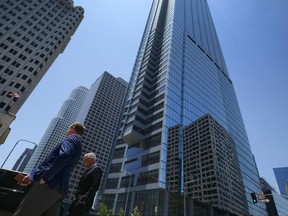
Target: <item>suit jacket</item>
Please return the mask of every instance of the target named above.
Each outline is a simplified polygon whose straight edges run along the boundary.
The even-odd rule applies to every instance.
[[[85,201],[87,208],[91,208],[91,207],[93,203],[94,197],[99,188],[101,182],[102,174],[103,173],[100,167],[99,168],[96,164],[94,165],[88,169],[86,171],[80,180],[75,194],[76,198],[76,199],[80,199],[81,201]]]
[[[76,165],[80,158],[82,150],[82,141],[80,136],[76,134],[68,135],[65,140],[57,145],[44,160],[38,167],[31,172],[30,177],[33,181],[38,181],[42,178],[45,182],[52,189],[59,185],[61,189],[61,192],[64,198],[68,193],[68,186],[70,174]]]

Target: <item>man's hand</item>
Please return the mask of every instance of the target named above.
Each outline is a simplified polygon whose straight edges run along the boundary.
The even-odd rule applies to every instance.
[[[22,179],[23,180],[19,182],[21,186],[26,186],[30,184],[31,183],[31,179],[28,175],[26,176]]]
[[[45,181],[41,178],[39,182],[39,184],[45,184]]]

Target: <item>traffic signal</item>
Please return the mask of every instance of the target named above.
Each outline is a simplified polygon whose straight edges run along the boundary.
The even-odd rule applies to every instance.
[[[252,201],[253,203],[257,203],[258,201],[257,202],[257,197],[255,192],[252,192],[251,195]]]

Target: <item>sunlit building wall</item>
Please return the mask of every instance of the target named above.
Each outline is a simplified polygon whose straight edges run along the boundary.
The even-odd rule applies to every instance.
[[[0,23],[0,144],[4,142],[10,130],[9,127],[11,122],[15,119],[15,115],[40,81],[56,58],[62,53],[81,22],[83,18],[84,10],[80,7],[74,7],[72,0],[1,0],[0,11],[1,16]]]
[[[127,87],[127,82],[121,78],[112,76],[109,72],[104,72],[90,87],[88,94],[78,115],[77,120],[84,123],[86,129],[82,138],[83,140],[83,149],[81,158],[71,175],[69,186],[69,192],[68,197],[64,202],[70,203],[74,198],[74,194],[77,188],[79,181],[86,169],[83,165],[83,155],[89,152],[94,152],[97,157],[97,163],[105,172],[105,170],[117,128],[119,119],[121,112]]]

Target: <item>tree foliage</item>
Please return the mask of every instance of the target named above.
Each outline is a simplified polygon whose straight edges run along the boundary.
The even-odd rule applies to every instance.
[[[120,208],[117,216],[124,216],[124,210],[121,208]]]
[[[135,206],[131,214],[131,216],[140,216],[140,212],[139,211],[138,206]]]
[[[101,216],[113,216],[113,212],[112,209],[108,209],[108,207],[103,203],[101,203],[99,207],[98,215]]]

